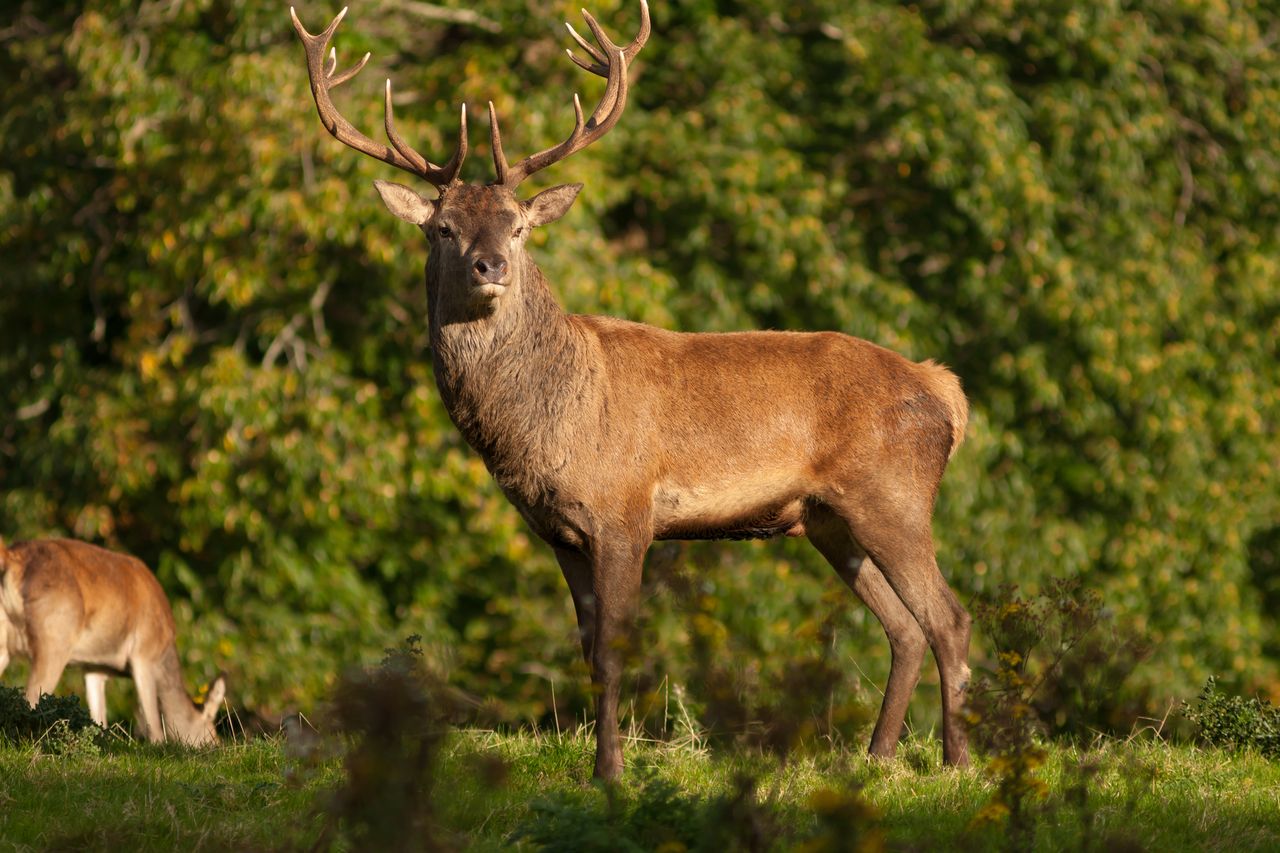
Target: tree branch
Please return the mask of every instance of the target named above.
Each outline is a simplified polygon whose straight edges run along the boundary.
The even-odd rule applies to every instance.
[[[425,19],[435,20],[475,27],[491,33],[501,33],[501,26],[498,22],[467,9],[454,9],[416,0],[399,0],[392,6]]]

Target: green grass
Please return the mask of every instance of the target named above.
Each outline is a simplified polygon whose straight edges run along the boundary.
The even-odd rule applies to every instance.
[[[556,840],[560,849],[614,849],[629,837],[640,850],[683,838],[691,846],[714,825],[736,834],[721,845],[730,850],[741,833],[756,833],[783,850],[809,842],[814,850],[855,849],[821,845],[856,834],[896,849],[990,849],[1007,846],[1007,826],[999,820],[976,830],[971,825],[996,788],[982,768],[960,771],[942,768],[936,742],[910,740],[893,762],[870,762],[857,750],[822,750],[786,761],[743,752],[712,752],[692,746],[630,742],[627,778],[612,798],[590,781],[591,741],[582,731],[571,735],[461,731],[452,736],[440,758],[434,794],[441,835],[456,846],[482,850],[537,846],[532,839]],[[308,849],[320,835],[327,796],[344,778],[337,758],[306,767],[289,758],[284,741],[268,739],[235,744],[204,752],[126,743],[50,756],[34,746],[0,746],[0,847],[7,849],[189,850]],[[1039,773],[1049,793],[1033,801],[1031,846],[1036,850],[1109,849],[1124,839],[1147,850],[1280,850],[1280,764],[1256,756],[1136,740],[1103,742],[1088,750],[1054,746]],[[732,801],[743,774],[758,780],[749,804]]]
[[[319,818],[311,812],[317,788],[339,777],[334,769],[299,783],[293,780],[279,743],[259,741],[202,752],[179,747],[128,743],[111,745],[96,755],[83,751],[51,756],[32,746],[0,745],[0,846],[16,849],[175,850],[190,849],[246,849],[304,845],[318,833]]]

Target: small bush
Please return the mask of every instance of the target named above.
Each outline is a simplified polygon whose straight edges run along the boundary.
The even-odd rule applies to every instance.
[[[1118,698],[1124,681],[1147,653],[1146,641],[1117,627],[1095,592],[1082,590],[1077,580],[1056,580],[1039,595],[1023,597],[1014,586],[1003,587],[996,599],[973,606],[975,621],[993,645],[997,660],[975,682],[967,701],[966,718],[979,747],[988,754],[987,772],[996,782],[996,792],[973,820],[973,828],[1004,826],[1008,850],[1028,850],[1033,847],[1038,823],[1042,820],[1049,789],[1039,773],[1048,755],[1044,742],[1049,735],[1079,734],[1077,727],[1085,723],[1103,728],[1116,723],[1124,701]]]
[[[379,666],[353,670],[345,675],[335,689],[329,714],[329,728],[350,740],[344,757],[345,781],[323,804],[330,820],[314,849],[325,849],[341,842],[338,836],[355,849],[398,851],[440,851],[454,848],[436,822],[432,796],[436,780],[436,762],[460,700],[427,665],[417,636],[411,636],[399,648],[389,649]]]
[[[1132,672],[1151,655],[1149,640],[1122,624],[1096,591],[1083,588],[1079,579],[1055,579],[1036,595],[1025,595],[1014,585],[1003,586],[992,600],[974,603],[974,620],[992,644],[998,660],[988,669],[1000,683],[999,670],[1007,668],[1017,675],[1018,688],[1040,732],[1053,737],[1088,738],[1099,732],[1125,733],[1150,702],[1148,694],[1128,684]]]
[[[46,751],[53,753],[77,752],[92,749],[96,751],[99,739],[105,731],[94,722],[78,696],[57,696],[45,693],[34,708],[27,703],[24,692],[16,688],[0,686],[0,736],[12,742],[39,742]]]
[[[1197,737],[1206,744],[1230,749],[1253,749],[1269,759],[1280,759],[1280,709],[1257,697],[1228,696],[1217,689],[1215,678],[1210,677],[1193,705],[1184,702],[1184,714],[1197,728]]]

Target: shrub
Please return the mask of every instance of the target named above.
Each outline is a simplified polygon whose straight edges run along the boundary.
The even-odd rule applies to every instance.
[[[437,825],[432,802],[437,758],[458,703],[456,694],[425,664],[419,636],[411,636],[398,648],[388,650],[379,666],[352,670],[341,679],[334,692],[329,714],[331,730],[349,738],[344,760],[345,780],[323,805],[330,818],[315,848],[320,849],[333,845],[340,828],[351,848],[396,851],[448,850],[454,847]]]
[[[59,696],[44,693],[34,708],[27,703],[24,693],[16,688],[0,686],[0,735],[11,741],[20,742],[26,741],[39,742],[46,751],[57,753],[82,750],[91,747],[96,749],[98,739],[106,733],[92,719],[77,695]]]
[[[1280,759],[1280,709],[1257,697],[1229,696],[1218,690],[1215,678],[1210,677],[1193,705],[1184,702],[1184,715],[1196,726],[1198,738],[1205,743],[1229,749],[1254,749],[1270,759]]]
[[[994,600],[977,604],[973,609],[976,623],[994,646],[996,664],[976,680],[968,700],[967,719],[980,747],[990,755],[987,771],[997,783],[996,791],[975,819],[975,826],[1004,823],[1010,849],[1031,849],[1035,835],[1037,803],[1045,800],[1050,790],[1037,773],[1048,755],[1040,741],[1051,732],[1070,734],[1114,716],[1121,703],[1123,681],[1147,652],[1144,641],[1114,625],[1096,592],[1082,591],[1077,580],[1056,580],[1041,594],[1024,598],[1013,585],[1003,588]]]

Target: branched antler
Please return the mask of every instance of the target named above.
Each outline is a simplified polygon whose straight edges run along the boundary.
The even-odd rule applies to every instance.
[[[593,61],[583,60],[570,51],[566,51],[573,62],[582,68],[607,80],[606,90],[590,118],[584,121],[583,112],[578,96],[574,94],[575,127],[569,137],[559,144],[532,155],[512,166],[508,166],[502,147],[499,125],[493,103],[489,103],[490,129],[497,183],[513,190],[531,174],[564,159],[601,138],[618,122],[625,107],[628,88],[627,72],[629,63],[644,45],[650,33],[650,19],[646,0],[641,0],[641,26],[636,37],[625,49],[614,43],[591,14],[583,10],[584,17],[599,46],[592,45],[580,36],[570,25],[566,25],[577,44],[585,50]]]
[[[330,90],[348,81],[363,69],[370,57],[368,53],[353,67],[335,76],[337,65],[336,50],[329,50],[329,68],[325,69],[325,54],[334,33],[347,12],[345,6],[322,33],[313,36],[302,25],[292,6],[290,12],[294,27],[304,45],[311,88],[322,123],[333,136],[349,147],[423,178],[442,190],[456,181],[468,147],[465,102],[462,106],[458,143],[453,156],[444,166],[436,166],[411,147],[396,131],[394,124],[390,79],[386,81],[384,114],[385,128],[391,147],[376,143],[353,126],[338,112],[330,97]]]

